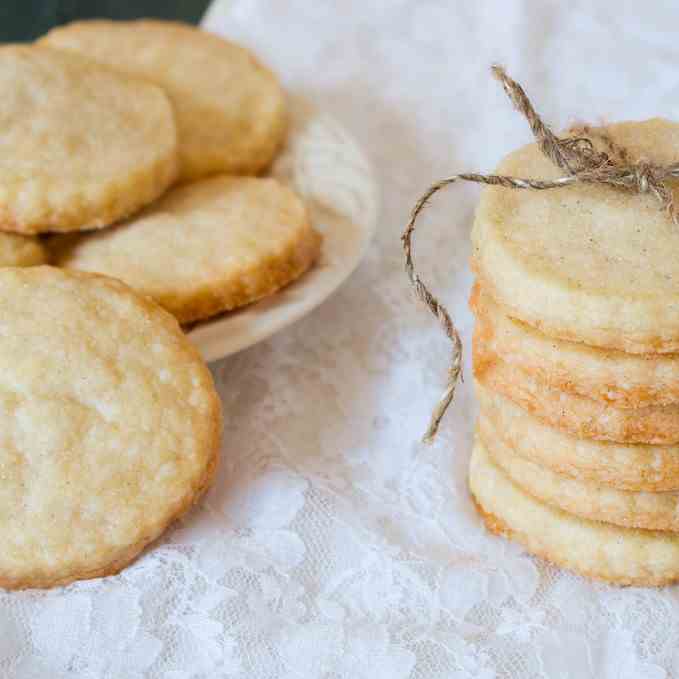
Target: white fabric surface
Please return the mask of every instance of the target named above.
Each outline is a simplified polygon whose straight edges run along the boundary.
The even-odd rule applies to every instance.
[[[256,49],[281,74],[288,87],[306,95],[349,127],[374,161],[382,184],[383,206],[379,234],[364,265],[342,289],[311,316],[272,339],[214,366],[226,413],[223,465],[215,488],[179,529],[119,576],[50,591],[0,594],[0,676],[7,677],[312,679],[533,678],[660,679],[679,671],[679,589],[616,589],[570,576],[524,555],[519,548],[486,534],[472,509],[465,482],[475,408],[470,382],[465,383],[435,445],[426,448],[417,442],[443,384],[448,347],[436,324],[410,297],[402,267],[399,236],[413,201],[429,182],[460,170],[490,171],[501,155],[530,137],[486,68],[498,59],[522,82],[548,120],[560,125],[579,117],[589,120],[678,115],[676,13],[669,2],[518,2],[236,0],[213,8],[208,24]],[[434,203],[416,241],[416,257],[434,287],[450,305],[468,343],[471,319],[465,305],[470,284],[468,232],[478,189],[460,185]]]

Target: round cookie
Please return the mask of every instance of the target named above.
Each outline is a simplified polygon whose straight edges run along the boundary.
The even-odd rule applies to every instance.
[[[31,234],[49,231],[70,231],[102,227],[124,217],[157,198],[175,179],[177,171],[177,139],[173,113],[169,100],[160,88],[120,74],[77,55],[43,46],[9,46],[0,47],[0,128],[0,230]]]
[[[27,267],[47,263],[48,255],[47,251],[43,244],[37,238],[10,233],[0,232],[0,267]]]
[[[555,389],[609,403],[622,408],[636,408],[654,405],[666,405],[679,402],[679,354],[633,354],[593,347],[580,343],[561,340],[544,335],[531,326],[508,316],[477,283],[473,288],[470,304],[476,316],[478,334],[489,351],[511,358],[512,363],[531,376]]]
[[[54,261],[60,266],[105,274],[121,279],[140,292],[153,298],[183,323],[200,320],[254,301],[272,293],[298,277],[312,265],[320,251],[320,236],[310,225],[304,204],[292,191],[273,179],[226,176],[222,175],[174,189],[155,204],[125,223],[104,231],[89,234],[56,238],[52,242]]]
[[[286,127],[286,112],[283,92],[275,76],[247,50],[217,36],[185,24],[154,20],[123,22],[95,20],[78,22],[53,29],[40,41],[51,46],[81,53],[129,74],[143,78],[164,88],[174,104],[179,132],[182,180],[192,180],[214,173],[257,174],[269,165],[284,138]]]
[[[477,382],[476,390],[480,405],[479,430],[484,440],[501,440],[523,458],[560,474],[585,482],[631,491],[646,491],[650,492],[679,491],[679,446],[629,445],[610,442],[576,438],[545,424],[500,394],[490,391]]]
[[[469,484],[478,509],[489,531],[520,542],[529,552],[583,575],[619,585],[659,586],[679,580],[679,537],[672,533],[626,528],[580,518],[539,502],[521,490],[493,463],[481,442],[477,441],[470,461]]]
[[[679,532],[679,492],[634,492],[599,486],[557,474],[550,470],[521,457],[498,438],[488,437],[481,433],[480,438],[486,451],[495,464],[506,473],[513,483],[531,496],[549,505],[584,518],[627,527]]]
[[[640,443],[670,445],[679,443],[679,404],[631,409],[617,408],[607,403],[553,389],[519,369],[514,363],[503,360],[488,350],[478,332],[474,334],[473,357],[474,375],[479,382],[492,391],[498,392],[551,426],[578,437],[623,443]]]
[[[115,279],[46,267],[0,269],[0,470],[0,587],[12,589],[53,586],[118,572],[194,503],[212,479],[217,460],[221,426],[220,404],[210,373],[171,315]]]
[[[474,262],[485,290],[506,309],[509,315],[530,324],[551,336],[634,353],[662,353],[679,351],[679,230],[653,196],[595,184],[579,184],[547,191],[510,190],[496,187],[485,188],[476,215],[473,232]],[[642,159],[661,165],[675,163],[679,153],[679,124],[659,118],[646,121],[618,123],[604,128],[614,142],[628,150],[631,161]],[[509,155],[496,170],[500,174],[553,180],[563,174],[532,144]],[[674,181],[672,190],[675,202],[679,200],[679,187]],[[604,144],[597,136],[593,143],[599,148]]]

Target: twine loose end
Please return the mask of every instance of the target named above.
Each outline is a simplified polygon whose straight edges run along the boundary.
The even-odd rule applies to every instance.
[[[665,167],[641,161],[630,163],[628,151],[615,143],[608,134],[584,125],[573,131],[579,136],[560,138],[554,134],[537,113],[520,84],[510,78],[502,66],[495,64],[491,66],[491,75],[499,81],[516,110],[526,119],[543,154],[566,174],[562,177],[549,181],[505,176],[464,173],[451,176],[432,185],[417,201],[411,213],[409,221],[401,237],[405,260],[405,269],[416,295],[438,320],[453,346],[445,392],[433,412],[424,440],[427,444],[435,439],[441,422],[454,398],[457,383],[462,379],[462,343],[458,332],[448,311],[430,291],[415,269],[412,254],[412,240],[418,218],[434,194],[460,180],[518,190],[541,190],[554,189],[578,183],[597,183],[641,193],[651,193],[675,224],[679,224],[679,215],[667,180],[679,177],[679,162]],[[603,142],[609,152],[596,150],[592,141],[595,136]]]

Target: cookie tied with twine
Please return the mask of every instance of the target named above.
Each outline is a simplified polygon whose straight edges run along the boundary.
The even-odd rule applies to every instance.
[[[437,318],[453,345],[452,359],[449,365],[447,386],[443,396],[433,412],[430,424],[424,438],[429,442],[435,437],[441,421],[454,397],[457,384],[462,378],[462,343],[457,330],[447,310],[424,284],[414,266],[412,255],[412,239],[418,217],[435,193],[459,180],[467,181],[509,189],[527,189],[540,190],[555,189],[578,184],[600,184],[641,194],[650,193],[673,222],[678,223],[679,219],[668,181],[679,177],[679,163],[661,165],[641,160],[632,162],[626,149],[615,142],[604,132],[584,126],[572,131],[578,136],[562,138],[553,133],[536,112],[521,86],[507,75],[503,68],[493,65],[492,73],[502,84],[513,105],[527,119],[541,153],[565,174],[555,179],[544,180],[492,174],[461,173],[444,179],[432,185],[416,203],[402,237],[406,271],[416,294]],[[592,141],[596,137],[606,150],[597,150]]]

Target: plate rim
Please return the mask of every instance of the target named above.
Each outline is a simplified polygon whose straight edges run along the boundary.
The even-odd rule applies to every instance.
[[[351,146],[353,155],[360,161],[368,186],[364,194],[371,196],[371,209],[360,222],[345,214],[339,216],[357,226],[359,247],[350,261],[346,259],[340,260],[349,266],[318,296],[313,295],[292,307],[289,314],[272,321],[271,326],[265,330],[249,334],[241,333],[235,341],[220,349],[214,337],[205,337],[201,343],[200,331],[213,333],[220,325],[224,325],[224,332],[240,316],[268,306],[279,308],[281,304],[285,304],[285,295],[302,285],[306,277],[314,274],[313,267],[299,278],[272,295],[244,307],[204,321],[187,331],[187,337],[199,351],[207,363],[214,363],[262,342],[297,322],[315,310],[335,293],[353,274],[365,258],[377,230],[381,203],[381,197],[374,167],[362,147],[351,132],[333,116],[313,104],[304,96],[298,94],[296,98],[309,110],[313,111],[314,118],[323,118],[327,126],[333,126],[345,141],[345,146]],[[302,196],[308,205],[310,201],[309,197]]]

